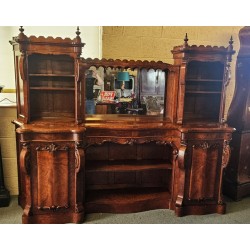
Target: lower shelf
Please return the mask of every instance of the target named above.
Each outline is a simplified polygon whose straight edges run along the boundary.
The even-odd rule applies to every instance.
[[[169,201],[171,196],[169,191],[165,188],[144,188],[142,189],[132,189],[110,190],[96,190],[88,191],[86,195],[86,202],[85,204],[87,213],[95,213],[99,212],[108,213],[125,213],[138,212],[156,209],[169,209]]]

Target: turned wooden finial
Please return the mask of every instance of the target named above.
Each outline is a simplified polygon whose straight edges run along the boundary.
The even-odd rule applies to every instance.
[[[77,37],[79,37],[81,33],[79,30],[79,26],[77,26],[77,30],[76,33]]]
[[[184,39],[184,47],[187,47],[188,45],[188,39],[189,41],[187,34],[187,32]]]
[[[233,48],[233,44],[234,42],[232,36],[231,37],[229,42],[229,46],[232,51]]]
[[[81,32],[79,30],[79,26],[77,26],[76,37],[74,39],[74,43],[79,45],[81,46],[77,46],[75,49],[76,53],[78,51],[77,57],[80,57],[82,50],[82,48],[85,44],[81,42],[81,38],[80,36]]]
[[[22,41],[27,40],[27,36],[23,33],[24,31],[23,26],[20,26],[19,30],[20,32],[18,36],[17,36],[20,41]]]
[[[20,26],[19,30],[22,34],[24,31],[23,26]]]
[[[231,37],[229,41],[229,45],[227,49],[229,51],[227,52],[232,52],[233,50],[233,44],[234,42],[232,36]],[[228,58],[227,58],[230,63],[232,59],[232,53],[229,53],[228,56]]]

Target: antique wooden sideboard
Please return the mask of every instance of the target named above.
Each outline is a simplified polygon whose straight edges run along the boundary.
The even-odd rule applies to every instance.
[[[11,41],[14,50],[18,111],[17,119],[13,122],[16,126],[19,185],[19,204],[24,210],[22,223],[83,223],[85,213],[104,212],[125,213],[164,208],[173,210],[179,216],[192,214],[225,213],[226,205],[223,200],[221,187],[223,170],[226,166],[230,155],[229,143],[234,129],[227,126],[223,119],[224,113],[225,88],[228,83],[229,65],[233,52],[231,39],[228,48],[220,47],[189,46],[187,36],[183,45],[173,48],[174,65],[161,62],[114,60],[82,58],[81,53],[84,45],[81,41],[79,29],[75,39],[48,38],[31,36],[27,38],[21,26],[20,34]],[[150,80],[156,79],[155,87],[160,79],[164,84],[163,114],[154,115],[140,114],[105,114],[85,115],[85,71],[93,67],[97,69],[125,71],[131,71],[135,77],[135,98],[139,106],[143,104],[142,87],[145,83],[149,88],[144,88],[143,95],[153,95],[150,91]]]

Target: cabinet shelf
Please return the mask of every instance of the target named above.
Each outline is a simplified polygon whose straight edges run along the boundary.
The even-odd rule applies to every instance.
[[[221,92],[219,91],[186,91],[186,94],[221,94]]]
[[[86,213],[105,212],[121,213],[134,212],[138,212],[147,210],[158,209],[169,209],[169,201],[171,196],[169,191],[165,188],[145,188],[141,189],[132,189],[112,190],[108,190],[88,191],[86,195]]]
[[[108,189],[112,190],[124,188],[130,188],[153,187],[166,187],[171,183],[171,179],[172,165],[168,162],[160,160],[127,160],[125,161],[96,161],[86,162],[86,186],[87,190],[103,190]]]
[[[121,172],[128,171],[140,171],[147,170],[168,169],[172,169],[172,165],[170,162],[162,160],[130,160],[122,161],[116,160],[118,161],[90,161],[86,162],[86,170],[91,172],[108,171],[123,171]]]
[[[208,79],[202,78],[204,79],[200,78],[187,78],[186,81],[189,82],[203,82],[216,83],[224,81],[221,79],[210,79],[206,78]]]
[[[30,87],[30,90],[38,90],[53,91],[73,91],[76,89],[72,88],[56,87]]]
[[[69,74],[65,74],[67,75],[61,74],[37,74],[39,73],[33,74],[33,73],[28,75],[31,77],[66,77],[73,78],[76,76]]]

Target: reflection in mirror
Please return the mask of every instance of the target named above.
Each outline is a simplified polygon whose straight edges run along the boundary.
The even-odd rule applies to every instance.
[[[95,114],[96,112],[96,102],[99,97],[101,92],[103,90],[104,80],[103,82],[104,75],[104,71],[103,67],[98,68],[98,69],[95,67],[90,67],[85,73],[85,110],[86,114]]]
[[[111,114],[156,115],[163,115],[164,109],[165,82],[166,82],[165,72],[161,70],[149,69],[129,69],[113,68],[109,67],[105,68],[101,67],[98,68],[94,67],[90,67],[88,71],[86,71],[86,114]]]
[[[161,70],[157,70],[151,69],[150,70],[142,69],[141,72],[141,89],[140,93],[141,103],[145,104],[146,108],[146,111],[147,115],[156,115],[163,114],[164,110],[164,105],[165,83],[165,74],[166,73]]]

